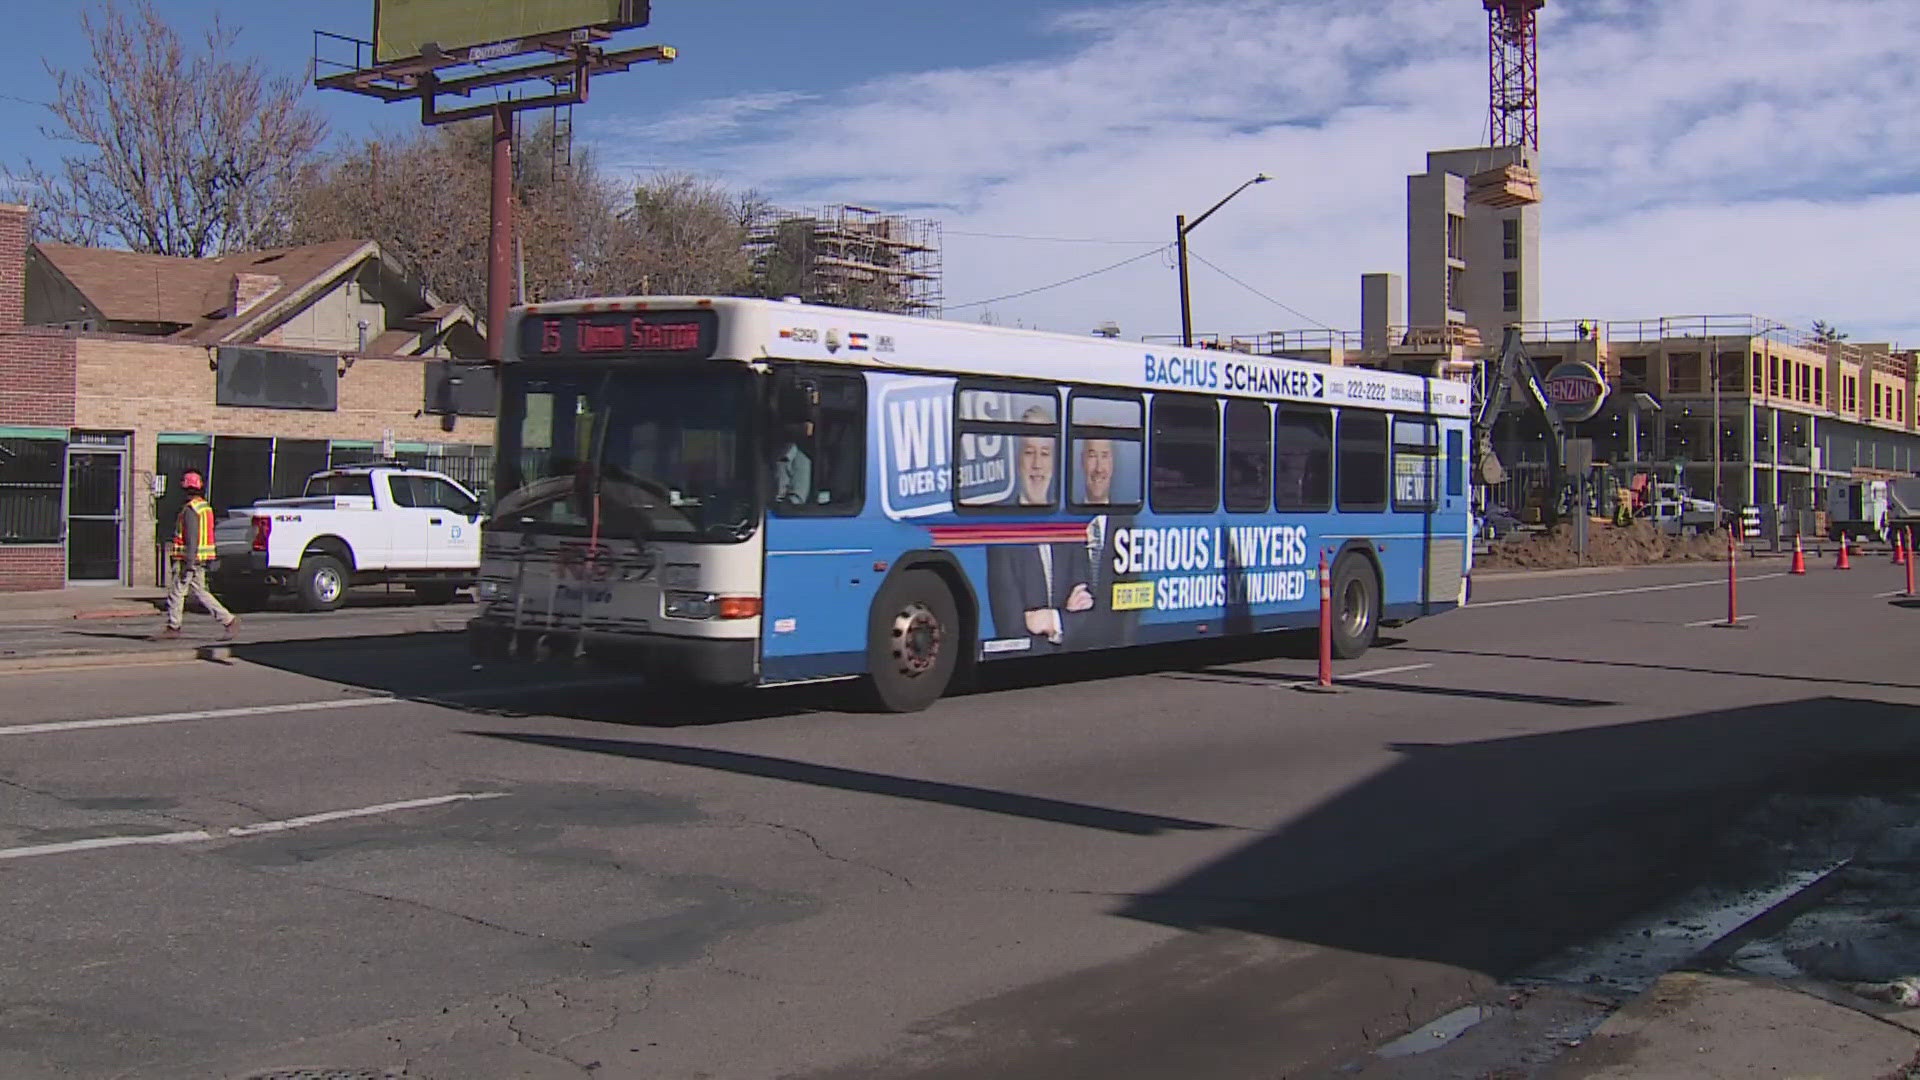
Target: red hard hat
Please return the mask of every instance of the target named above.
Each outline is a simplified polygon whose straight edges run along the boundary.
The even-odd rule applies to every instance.
[[[189,471],[183,474],[181,481],[183,488],[189,490],[201,490],[203,485],[202,478],[198,472]]]

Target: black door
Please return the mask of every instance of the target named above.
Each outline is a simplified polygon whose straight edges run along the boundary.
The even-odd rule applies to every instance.
[[[98,449],[71,447],[68,457],[68,580],[74,582],[121,582],[124,545],[124,451]]]

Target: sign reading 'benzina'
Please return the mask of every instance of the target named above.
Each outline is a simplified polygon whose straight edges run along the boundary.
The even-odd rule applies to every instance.
[[[1600,370],[1586,361],[1564,360],[1552,368],[1543,381],[1543,389],[1548,401],[1564,421],[1578,422],[1592,418],[1600,411],[1610,391],[1610,387]]]

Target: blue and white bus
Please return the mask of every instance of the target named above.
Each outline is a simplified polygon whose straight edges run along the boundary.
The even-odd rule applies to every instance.
[[[1337,656],[1363,653],[1379,628],[1464,604],[1471,565],[1466,477],[1470,387],[1464,383],[1231,352],[1179,349],[757,299],[656,297],[573,301],[516,308],[500,375],[495,509],[485,527],[479,613],[469,628],[477,655],[629,655],[646,670],[713,684],[760,685],[862,677],[884,709],[924,709],[973,665],[998,659],[1306,628],[1319,625],[1318,563],[1329,560]]]

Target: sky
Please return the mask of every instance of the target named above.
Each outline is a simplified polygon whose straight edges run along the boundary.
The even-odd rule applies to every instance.
[[[1112,320],[1127,339],[1179,330],[1177,279],[1166,246],[1177,214],[1196,215],[1259,171],[1276,180],[1248,189],[1191,235],[1195,330],[1245,333],[1358,324],[1361,273],[1405,270],[1405,176],[1423,171],[1425,151],[1481,144],[1486,132],[1485,12],[1476,0],[976,0],[963,4],[869,0],[654,0],[652,26],[621,35],[619,44],[674,44],[679,60],[601,79],[574,116],[576,137],[616,174],[691,171],[798,208],[846,201],[940,220],[948,317],[1083,333]],[[1668,315],[1753,313],[1803,328],[1822,318],[1861,340],[1920,345],[1920,242],[1920,5],[1906,0],[1551,0],[1541,14],[1542,318],[1642,319]],[[62,148],[40,136],[49,63],[68,67],[84,59],[75,5],[44,3],[13,12],[0,47],[0,165],[55,161]],[[197,33],[216,12],[241,31],[240,46],[294,76],[308,72],[316,29],[369,38],[372,0],[159,1],[174,24]],[[340,141],[409,127],[418,113],[337,92],[312,92]]]

